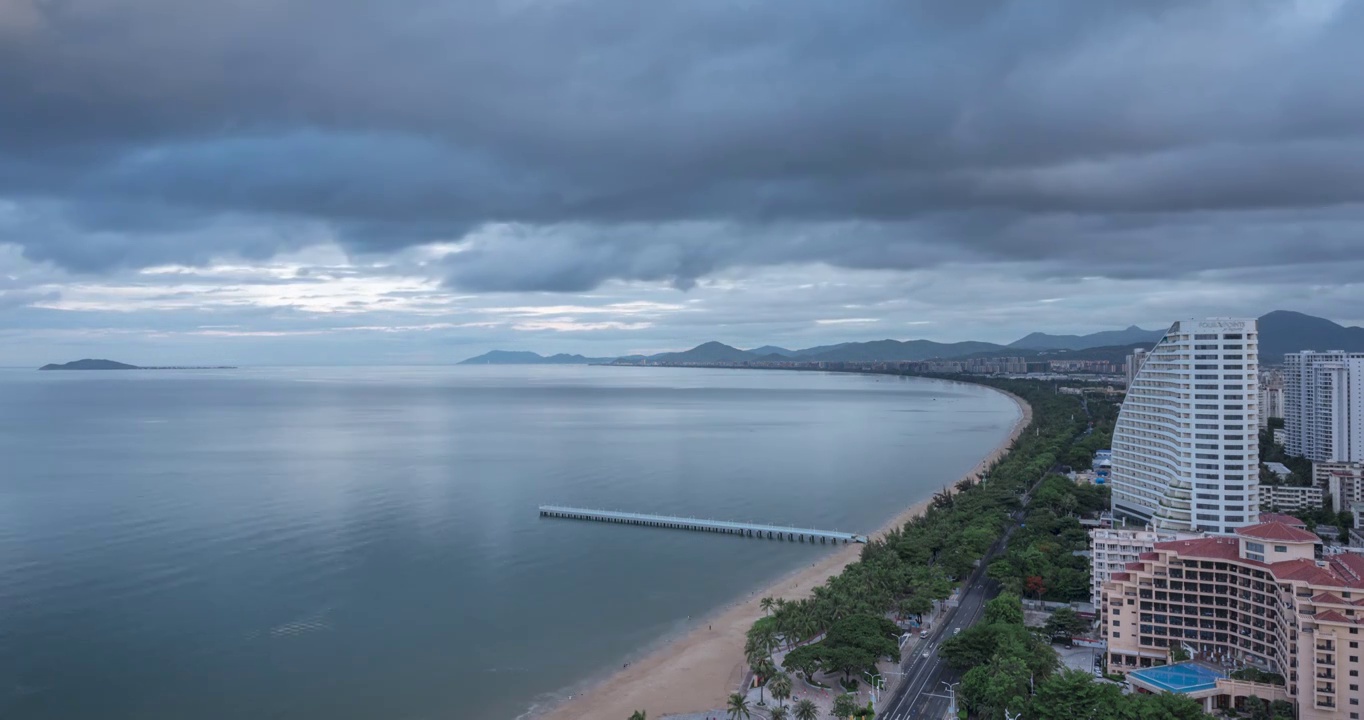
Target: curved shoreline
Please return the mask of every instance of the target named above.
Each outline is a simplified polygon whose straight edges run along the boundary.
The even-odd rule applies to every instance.
[[[796,599],[808,596],[817,587],[860,557],[861,545],[847,545],[808,566],[794,571],[767,586],[716,610],[690,631],[664,644],[582,692],[536,716],[545,720],[575,720],[580,718],[625,719],[635,710],[646,710],[652,718],[683,713],[703,713],[724,707],[726,699],[742,682],[745,671],[743,649],[747,631],[754,620],[763,614],[758,605],[761,597]],[[962,477],[973,477],[981,474],[1006,453],[1032,419],[1032,407],[1019,396],[989,385],[978,385],[1011,398],[1021,413],[1007,437]],[[931,502],[932,495],[897,514],[869,537],[878,538],[924,512]],[[954,491],[956,481],[948,484],[949,491]]]

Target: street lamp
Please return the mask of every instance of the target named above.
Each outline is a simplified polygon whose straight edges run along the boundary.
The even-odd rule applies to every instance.
[[[956,717],[956,686],[963,685],[960,682],[950,683],[943,679],[943,685],[947,686],[947,711],[949,716]]]
[[[875,705],[877,701],[877,694],[878,690],[884,690],[884,679],[880,673],[874,674],[864,670],[864,676],[868,678],[869,694],[872,705],[872,709],[875,710]]]

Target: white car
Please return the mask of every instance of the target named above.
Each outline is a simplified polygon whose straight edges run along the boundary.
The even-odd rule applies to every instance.
[[[959,635],[961,632],[961,628],[955,628],[953,632],[954,635]]]

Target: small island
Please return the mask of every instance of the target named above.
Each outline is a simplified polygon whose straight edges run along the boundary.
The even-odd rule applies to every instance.
[[[201,370],[236,369],[235,367],[227,366],[138,366],[105,359],[82,359],[62,364],[52,363],[40,367],[39,371],[62,370]]]

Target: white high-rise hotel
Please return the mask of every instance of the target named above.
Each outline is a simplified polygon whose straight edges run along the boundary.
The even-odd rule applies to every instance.
[[[1177,321],[1146,357],[1129,388],[1114,430],[1111,486],[1113,513],[1159,529],[1224,533],[1258,522],[1258,333],[1255,319],[1213,319]]]
[[[1289,455],[1301,456],[1316,462],[1364,462],[1364,353],[1324,352],[1304,351],[1285,355],[1284,387],[1285,450]]]

